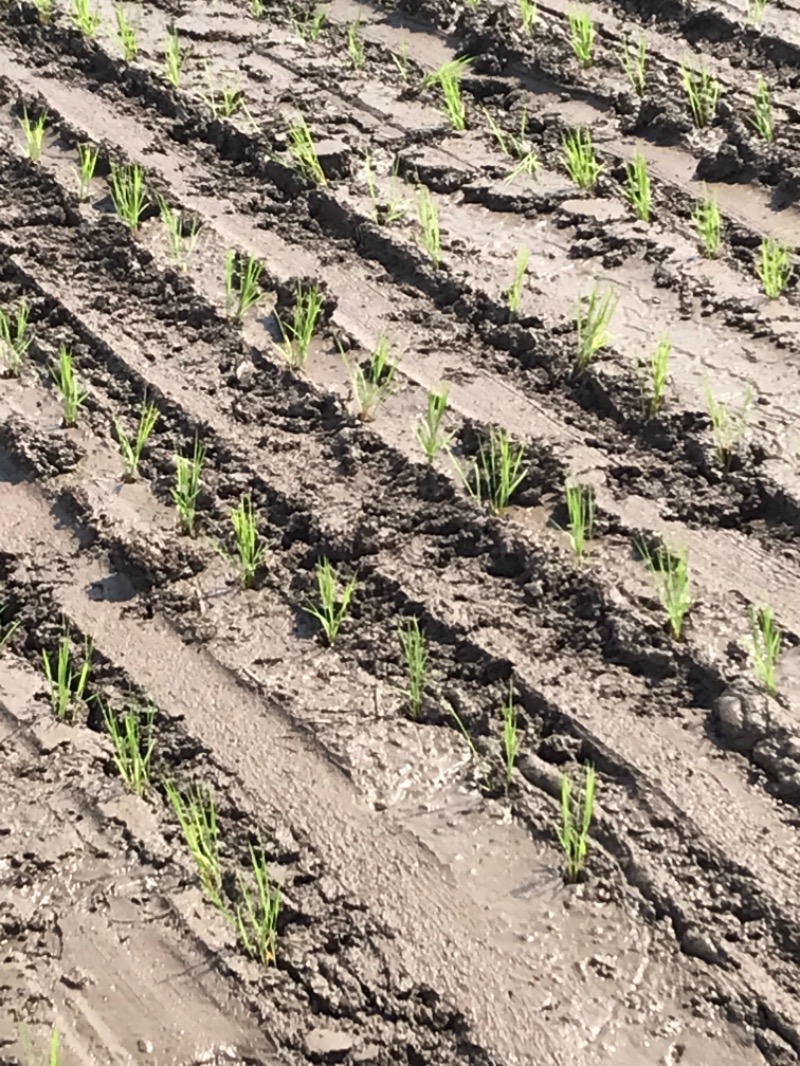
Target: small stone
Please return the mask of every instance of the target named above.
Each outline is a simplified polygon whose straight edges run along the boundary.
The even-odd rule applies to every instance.
[[[252,383],[254,379],[256,371],[254,365],[248,361],[243,361],[236,369],[236,377],[238,382],[244,387],[249,387]]]
[[[141,1053],[148,1054],[152,1054],[154,1049],[153,1043],[150,1040],[142,1039],[137,1040],[137,1048]]]

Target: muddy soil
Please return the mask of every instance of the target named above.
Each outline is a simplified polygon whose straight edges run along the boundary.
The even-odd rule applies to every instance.
[[[113,5],[102,0],[94,37],[75,27],[71,5],[0,5],[0,311],[30,313],[24,359],[0,384],[0,1064],[47,1062],[55,1032],[62,1064],[311,1063],[512,1066],[743,1066],[800,1062],[800,892],[797,879],[800,794],[800,406],[798,273],[771,299],[757,274],[763,239],[784,241],[791,262],[800,241],[800,38],[793,6],[769,2],[758,24],[735,4],[593,4],[594,55],[583,68],[571,48],[567,3],[542,3],[529,33],[516,6],[489,0],[332,0],[318,25],[310,8],[246,1],[129,3],[138,48],[124,57]],[[559,840],[563,781],[579,796],[589,767],[598,781],[585,867],[571,880]],[[195,861],[169,795],[213,800],[219,879]],[[261,856],[281,902],[273,943],[260,949],[241,924]],[[492,508],[473,472],[504,433],[520,466],[507,506]],[[679,633],[669,624],[647,557],[688,561],[690,607]],[[334,643],[313,613],[322,560],[355,589]],[[594,290],[616,301],[605,342],[578,368],[576,312]],[[304,365],[289,364],[284,341],[297,292],[315,289],[321,305]],[[182,529],[174,499],[177,472],[197,446],[205,452],[193,536]],[[590,129],[602,169],[588,192],[564,170],[563,138]],[[150,754],[142,790],[127,788],[108,723],[138,723],[137,752]],[[383,337],[398,370],[365,418],[356,381]],[[135,228],[116,215],[112,176],[123,164],[141,166],[146,202]],[[720,98],[706,127],[694,126],[682,81],[687,64],[718,79]],[[238,570],[231,511],[250,500],[262,552],[246,583]],[[781,636],[773,685],[757,670],[751,615],[769,606]],[[438,453],[428,464],[417,436],[430,389],[448,388]],[[582,486],[594,509],[585,553],[573,552],[564,484]],[[464,129],[453,130],[434,71],[468,56],[460,84]],[[399,629],[423,634],[428,664],[418,704],[412,700]],[[625,191],[634,152],[646,159],[653,196],[648,220],[637,219]],[[52,372],[62,350],[71,353],[81,400],[69,426]],[[720,206],[720,250],[705,257],[693,219],[704,195]],[[158,415],[133,477],[124,477],[121,437],[134,437],[146,404]],[[663,402],[647,403],[648,364],[665,335],[671,347]],[[314,175],[292,155],[289,127],[304,116],[322,168]],[[43,666],[69,646],[68,704],[58,712]],[[260,266],[255,304],[238,316],[235,287],[250,255]],[[760,137],[751,116],[760,77],[771,95],[774,138]],[[635,93],[619,59],[646,41],[646,85]],[[438,211],[440,252],[426,250],[418,212],[422,197]],[[20,120],[46,116],[41,158],[30,159]],[[177,86],[164,74],[166,36],[176,34],[184,61]],[[178,258],[159,213],[161,201],[180,214]],[[514,709],[518,746],[509,764],[503,707]],[[508,305],[520,248],[529,253],[514,307]],[[96,169],[82,185],[78,153],[97,149]],[[712,424],[709,391],[729,421]]]

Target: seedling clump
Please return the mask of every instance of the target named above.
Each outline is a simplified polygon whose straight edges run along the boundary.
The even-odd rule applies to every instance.
[[[87,143],[78,145],[79,171],[79,190],[78,194],[81,201],[85,199],[94,175],[99,155],[99,148]]]
[[[231,512],[230,519],[234,534],[237,559],[241,583],[244,588],[251,588],[254,583],[257,573],[265,558],[267,549],[260,539],[258,531],[258,520],[251,497],[246,494],[241,497],[239,504]],[[219,551],[225,558],[231,558],[223,548]]]
[[[298,283],[291,321],[286,321],[275,313],[283,339],[283,353],[290,367],[300,369],[304,367],[308,358],[310,347],[323,306],[323,296],[315,285],[305,287]]]
[[[58,364],[51,368],[51,375],[62,400],[63,416],[63,422],[66,427],[73,427],[76,423],[78,410],[89,394],[82,390],[75,375],[72,354],[63,345],[59,352]]]
[[[342,624],[348,614],[357,585],[357,580],[354,576],[340,589],[337,575],[328,558],[323,558],[316,566],[316,577],[318,593],[318,603],[309,604],[306,609],[321,625],[330,647],[334,644],[337,638]]]
[[[322,186],[327,186],[327,179],[319,159],[313,137],[304,117],[302,116],[288,127],[289,150],[295,161],[298,171],[310,181],[315,184]]]
[[[791,278],[793,270],[788,246],[782,242],[771,238],[764,238],[761,243],[759,258],[756,268],[765,295],[770,299],[777,299],[786,288]]]
[[[196,436],[194,443],[193,454],[189,457],[176,454],[176,483],[171,494],[179,513],[181,532],[185,535],[194,536],[196,525],[196,506],[201,487],[202,470],[206,453],[205,448]]]
[[[623,42],[623,50],[621,58],[623,69],[634,93],[640,96],[644,96],[646,85],[647,51],[647,42],[646,38],[641,38],[635,51],[631,48],[630,41],[626,38]]]
[[[59,641],[56,654],[52,656],[46,651],[42,651],[42,660],[44,672],[49,686],[52,706],[57,718],[61,721],[70,724],[74,723],[81,709],[86,703],[85,695],[91,668],[92,645],[89,639],[85,637],[83,649],[83,662],[76,665],[72,658],[72,643],[68,627],[65,627]]]
[[[676,554],[661,545],[653,554],[643,541],[640,545],[641,554],[654,579],[659,597],[668,617],[673,638],[679,640],[682,636],[685,618],[693,604],[688,563],[688,552],[683,550]]]
[[[438,70],[423,78],[423,88],[438,84],[442,91],[444,102],[444,112],[449,119],[454,130],[459,131],[466,129],[466,110],[461,91],[461,81],[469,66],[473,61],[471,57],[464,57],[444,63]]]
[[[588,9],[580,8],[567,13],[572,49],[581,67],[587,69],[592,65],[595,36],[595,27]]]
[[[591,488],[577,485],[566,484],[565,489],[565,499],[568,517],[568,531],[572,548],[575,555],[580,561],[585,557],[587,541],[592,539],[594,531],[595,509],[594,493]]]
[[[626,196],[639,220],[646,222],[650,221],[651,203],[651,185],[646,160],[642,154],[637,151],[632,160],[627,166]]]
[[[344,361],[350,375],[352,388],[358,407],[358,414],[361,421],[370,421],[376,409],[391,393],[399,362],[391,359],[389,341],[382,335],[378,340],[375,348],[365,366],[356,363],[352,368],[343,355]]]
[[[0,621],[0,652],[10,640],[14,633],[19,627],[19,622],[15,620],[7,623]],[[2,619],[6,610],[6,606],[0,602],[0,619]]]
[[[25,136],[27,155],[33,164],[40,160],[42,153],[47,111],[42,111],[36,120],[32,120],[29,115],[27,109],[23,109],[23,114],[19,121]]]
[[[558,837],[565,855],[565,878],[568,883],[577,883],[585,867],[588,851],[589,832],[593,817],[596,786],[596,772],[592,766],[587,765],[582,790],[578,797],[573,797],[570,779],[565,772],[561,779],[561,820],[558,829]]]
[[[577,351],[576,368],[578,373],[582,373],[596,353],[610,344],[612,338],[608,328],[617,305],[618,297],[608,290],[601,295],[596,284],[587,298],[579,299],[576,310]]]
[[[219,851],[219,832],[214,794],[199,787],[182,796],[172,782],[164,781],[167,797],[177,817],[187,845],[196,864],[203,888],[210,900],[221,908],[222,872]]]
[[[224,265],[224,282],[226,298],[226,313],[238,320],[242,320],[246,314],[261,298],[260,280],[264,267],[251,252],[245,259],[232,250],[226,254]]]
[[[418,217],[422,232],[422,243],[431,259],[435,269],[439,269],[441,262],[441,236],[439,222],[438,207],[426,187],[420,187],[418,191]]]
[[[326,11],[322,8],[317,8],[307,11],[302,19],[295,18],[294,22],[295,28],[299,35],[307,42],[313,42],[317,40],[325,23],[327,15]]]
[[[780,629],[776,626],[772,609],[768,607],[749,607],[749,618],[752,643],[752,655],[754,671],[759,681],[770,695],[775,696],[776,690],[775,668],[781,650],[782,636]]]
[[[515,318],[519,311],[521,303],[522,287],[529,260],[529,251],[525,248],[520,248],[516,258],[514,279],[508,291],[507,300],[510,315]]]
[[[721,250],[721,217],[717,201],[707,190],[704,199],[696,205],[692,217],[702,243],[703,255],[707,258],[715,258]]]
[[[182,48],[178,32],[174,28],[169,30],[165,39],[164,57],[165,61],[165,77],[174,89],[179,89],[185,61],[188,57],[190,51]]]
[[[29,327],[29,318],[30,308],[27,301],[23,299],[17,308],[15,315],[0,309],[0,362],[6,375],[13,377],[19,376],[31,342]]]
[[[488,111],[484,110],[484,114],[490,130],[501,152],[516,162],[516,166],[511,170],[505,180],[506,184],[510,184],[519,174],[524,173],[532,177],[542,168],[538,157],[535,152],[531,150],[527,135],[527,113],[523,110],[520,120],[519,133],[509,133],[502,130]]]
[[[138,473],[138,468],[143,450],[157,423],[159,415],[155,405],[144,400],[143,403],[136,435],[133,441],[128,437],[120,423],[115,418],[115,425],[124,466],[123,481],[134,481]]]
[[[770,93],[764,77],[759,77],[757,89],[753,101],[753,110],[751,118],[751,124],[756,131],[766,142],[771,143],[774,139],[774,119]]]
[[[144,171],[138,164],[120,165],[112,162],[110,168],[111,194],[117,216],[135,232],[138,228],[147,205]]]
[[[534,26],[538,18],[538,0],[519,0],[520,15],[524,31],[532,35]]]
[[[131,22],[123,4],[117,3],[114,8],[118,42],[122,49],[124,58],[126,63],[132,63],[136,58],[139,49],[137,28]]]
[[[80,32],[90,39],[94,38],[100,25],[101,19],[98,8],[92,11],[90,7],[90,0],[72,0],[71,5],[71,13],[73,22]]]
[[[391,191],[388,202],[383,202],[380,195],[370,157],[368,155],[365,159],[365,174],[373,209],[373,217],[376,222],[388,225],[405,217],[407,210],[407,206],[402,196],[397,193],[399,159],[394,165],[391,174]]]
[[[720,83],[704,68],[698,71],[686,65],[682,65],[681,70],[682,81],[686,92],[694,125],[698,128],[703,128],[708,126],[714,118],[720,92]]]
[[[425,637],[416,618],[410,618],[405,625],[400,624],[398,631],[406,667],[408,679],[407,695],[409,710],[413,718],[417,718],[420,713],[427,675],[427,665],[428,655]]]
[[[456,469],[470,495],[480,504],[487,504],[498,517],[504,515],[514,494],[527,476],[528,465],[525,459],[525,448],[523,444],[514,445],[504,431],[492,429],[489,438],[481,443],[476,460],[470,473],[466,475],[460,465],[454,461]]]
[[[153,726],[155,711],[151,706],[144,709],[128,709],[121,715],[116,715],[108,706],[103,706],[103,718],[114,748],[114,761],[127,788],[136,795],[142,795],[150,788],[150,772],[155,743],[155,738]]]
[[[430,390],[427,397],[425,414],[421,417],[416,431],[417,439],[425,455],[428,465],[432,464],[438,453],[446,448],[452,439],[452,434],[443,432],[441,427],[444,414],[447,408],[449,387],[444,385],[439,388]]]
[[[361,31],[361,26],[359,22],[355,22],[347,25],[346,29],[347,37],[347,49],[354,71],[360,71],[364,68],[365,62],[365,49],[363,37]]]
[[[662,407],[668,379],[669,362],[672,350],[672,343],[669,335],[665,334],[659,341],[655,350],[649,360],[639,360],[637,368],[644,409],[648,417],[654,417]]]
[[[576,129],[565,134],[563,142],[563,162],[569,176],[580,189],[588,191],[594,188],[603,169],[603,165],[598,161],[594,148],[591,134],[589,130]]]
[[[237,882],[241,901],[234,911],[234,922],[239,939],[250,957],[266,965],[272,963],[276,958],[278,923],[282,902],[281,890],[278,886],[272,886],[269,876],[265,850],[261,845],[258,851],[250,844],[249,851],[255,886],[251,885],[237,873]]]
[[[706,387],[706,395],[714,442],[715,453],[720,464],[725,471],[729,470],[738,446],[746,431],[749,420],[749,412],[753,397],[752,389],[748,386],[741,407],[738,411],[733,411],[726,402],[716,400],[709,385]]]
[[[518,711],[515,701],[514,685],[510,682],[508,694],[501,707],[503,723],[503,750],[506,790],[510,785],[512,780],[519,749]]]
[[[167,237],[172,258],[181,269],[185,270],[188,258],[195,248],[199,233],[199,219],[194,215],[188,225],[183,214],[170,206],[160,195],[158,201],[160,215]]]

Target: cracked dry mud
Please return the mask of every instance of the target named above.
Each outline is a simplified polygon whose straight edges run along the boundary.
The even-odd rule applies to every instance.
[[[564,3],[541,4],[532,36],[522,34],[515,4],[331,0],[319,39],[304,42],[296,27],[308,11],[267,1],[258,20],[245,1],[130,3],[141,46],[132,64],[122,62],[107,0],[97,40],[80,35],[62,3],[43,26],[33,4],[0,3],[0,308],[29,303],[32,341],[21,376],[0,386],[0,628],[19,623],[0,655],[0,1063],[43,1062],[55,1026],[63,1064],[312,1063],[511,1066],[783,1066],[800,1061],[798,834],[800,798],[800,504],[797,280],[775,301],[761,295],[753,261],[764,235],[799,244],[798,21],[792,4],[770,4],[758,29],[732,4],[593,4],[598,31],[594,65],[581,71],[571,54]],[[160,782],[209,788],[216,798],[226,899],[232,904],[253,843],[262,842],[283,900],[274,964],[253,962],[202,886]],[[468,463],[493,425],[525,445],[526,474],[505,517],[494,517],[467,494],[446,457],[424,467],[414,432],[428,389],[449,383],[446,425],[457,461]],[[597,767],[597,800],[585,878],[566,886],[556,832],[561,774]],[[125,791],[99,706],[153,708],[154,787],[143,799]],[[673,640],[636,545],[642,539],[688,550],[694,600],[682,641]],[[92,641],[89,699],[72,725],[54,717],[41,665],[68,626],[75,650]],[[395,387],[370,423],[359,421],[339,348],[363,360],[383,334],[402,357]],[[596,283],[619,294],[611,341],[580,376],[573,373],[575,302]],[[331,649],[306,610],[320,557],[359,580],[351,613]],[[322,289],[325,307],[304,373],[285,366],[277,319],[309,280]],[[268,552],[254,588],[244,590],[214,544],[231,548],[229,512],[249,492]],[[196,538],[179,536],[172,496],[176,458],[197,436],[207,449]],[[771,605],[784,637],[775,699],[752,676],[747,606]],[[230,248],[263,262],[262,301],[239,323],[226,316],[222,263]],[[735,409],[753,388],[750,422],[728,472],[717,463],[706,403],[706,383]],[[135,234],[116,218],[108,191],[109,160],[144,166],[151,205]],[[429,682],[419,717],[409,717],[397,621],[414,616],[429,640]],[[454,134],[421,76],[465,54],[474,60],[462,83],[468,129]],[[570,554],[562,500],[566,477],[594,489],[597,528],[583,565]],[[573,186],[560,163],[564,130],[590,126],[605,169],[591,196]],[[711,128],[693,131],[680,84],[680,63],[702,60],[723,87]],[[674,343],[666,402],[656,418],[643,417],[636,368],[667,329]],[[510,134],[524,109],[540,172],[514,178],[487,130],[485,113]],[[289,165],[285,127],[298,112],[308,118],[329,182],[313,186]],[[200,223],[198,242],[183,271],[171,263],[154,200],[158,195]],[[135,482],[122,482],[115,421],[134,431],[145,396],[159,412]],[[74,428],[64,428],[48,368],[65,344],[87,395]],[[702,258],[690,217],[706,180],[724,218],[722,255]],[[638,148],[653,179],[653,220],[637,223],[624,197],[625,164]],[[440,213],[443,265],[436,271],[419,244],[415,186],[426,186]],[[502,704],[512,684],[519,709],[520,753],[510,789],[500,786]],[[618,61],[624,37],[648,39],[648,87],[642,100],[631,95]],[[761,143],[745,119],[759,74],[768,79],[776,115],[776,141]],[[163,78],[163,40],[170,26],[191,49],[179,91]],[[27,160],[18,117],[48,112],[42,160]],[[209,83],[241,89],[247,108],[227,118],[208,109]],[[505,301],[519,247],[531,252],[518,315],[511,319]],[[99,166],[85,199],[78,198],[77,145],[99,145]],[[364,159],[371,159],[380,205],[399,198],[408,211],[393,222],[373,212]],[[345,41],[354,21],[365,42],[365,69],[352,70]],[[457,712],[477,747],[473,758],[447,707]]]

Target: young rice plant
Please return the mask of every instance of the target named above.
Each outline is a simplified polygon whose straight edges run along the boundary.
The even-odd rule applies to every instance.
[[[391,360],[389,343],[386,337],[380,336],[365,366],[361,364],[350,365],[343,354],[343,359],[351,380],[351,387],[358,406],[358,416],[361,421],[371,421],[377,408],[391,393],[399,364],[399,360]]]
[[[522,288],[529,261],[529,251],[524,247],[519,249],[516,260],[514,278],[507,295],[507,303],[510,315],[514,319],[518,314],[521,303]]]
[[[95,37],[101,22],[101,17],[97,7],[92,11],[90,5],[90,0],[71,0],[71,15],[73,23],[84,36],[91,39]]]
[[[729,471],[739,445],[745,434],[749,421],[749,412],[753,397],[752,389],[748,387],[739,411],[734,411],[726,402],[717,400],[707,384],[706,394],[709,416],[711,421],[715,452],[717,459],[724,471]]]
[[[184,535],[194,536],[196,528],[196,505],[200,493],[203,467],[206,454],[205,448],[196,436],[192,456],[176,455],[176,482],[172,492],[172,498],[178,508],[181,531]]]
[[[581,67],[587,69],[592,65],[595,39],[595,28],[589,11],[585,7],[566,12],[567,16],[572,49]]]
[[[653,554],[643,541],[640,548],[642,556],[653,577],[658,595],[663,607],[667,614],[673,639],[679,640],[682,636],[685,618],[693,604],[688,563],[688,553],[685,549],[677,553],[672,552],[660,545]]]
[[[698,128],[704,128],[710,125],[715,115],[720,92],[720,82],[705,69],[696,70],[686,65],[681,65],[681,72],[682,82],[686,92],[693,123]]]
[[[277,948],[278,921],[282,903],[282,896],[279,886],[273,887],[269,875],[265,850],[261,845],[258,850],[251,844],[249,848],[254,885],[245,880],[241,875],[237,874],[240,901],[234,912],[234,923],[238,937],[249,956],[265,966],[275,961]]]
[[[144,170],[137,164],[127,164],[119,165],[113,162],[110,166],[110,176],[112,200],[118,217],[134,231],[138,230],[142,217],[147,206]]]
[[[76,425],[78,409],[84,402],[88,394],[82,390],[74,371],[73,356],[66,347],[61,346],[57,365],[51,368],[51,374],[56,387],[61,397],[64,426],[69,427]]]
[[[159,211],[167,238],[172,259],[180,269],[185,270],[187,265],[187,260],[194,250],[199,234],[199,219],[194,215],[188,224],[183,214],[173,208],[159,195],[158,200]]]
[[[414,616],[397,628],[407,671],[408,685],[406,695],[411,716],[416,719],[420,712],[426,683],[428,654],[424,633],[420,630],[418,620]]]
[[[532,34],[535,25],[538,19],[538,0],[519,0],[519,7],[523,30],[528,34]]]
[[[189,54],[189,50],[182,47],[177,30],[173,28],[167,31],[164,47],[164,73],[167,80],[176,91],[180,86],[185,62]]]
[[[669,334],[664,334],[659,341],[654,352],[648,360],[639,360],[637,364],[637,372],[645,414],[652,419],[659,411],[663,404],[668,378],[669,363],[672,350],[672,343]]]
[[[753,109],[751,117],[751,123],[756,132],[761,136],[764,141],[771,143],[774,139],[774,119],[770,93],[765,80],[760,75],[753,101]]]
[[[13,635],[19,627],[19,622],[15,620],[7,623],[0,621],[0,652],[7,645]],[[7,606],[0,602],[0,619],[2,619]]]
[[[47,117],[47,111],[42,111],[36,120],[31,120],[26,107],[19,122],[24,134],[26,143],[26,151],[29,159],[34,163],[39,162],[42,154],[44,135]]]
[[[763,292],[770,299],[776,299],[783,293],[791,278],[793,270],[788,246],[782,242],[771,238],[764,238],[761,243],[759,255],[756,266],[756,270],[761,281]]]
[[[186,843],[195,862],[203,888],[208,898],[221,909],[222,870],[219,852],[219,831],[214,794],[198,787],[182,795],[172,782],[164,781],[167,797],[177,817]]]
[[[420,186],[418,193],[418,218],[422,233],[422,243],[431,259],[435,269],[439,269],[441,262],[441,236],[439,222],[438,208],[429,191],[426,187]]]
[[[703,200],[696,204],[692,215],[702,246],[703,255],[707,258],[714,258],[719,255],[722,243],[721,232],[721,217],[718,204],[715,198],[706,190]]]
[[[151,765],[155,745],[154,722],[155,708],[136,709],[128,708],[122,715],[118,715],[103,704],[103,717],[106,728],[111,738],[114,750],[114,760],[125,785],[132,793],[141,796],[149,789]]]
[[[756,26],[760,25],[767,7],[769,0],[746,0],[746,16],[747,20],[751,25]]]
[[[353,69],[357,72],[363,70],[365,63],[365,47],[360,22],[354,22],[347,25],[346,29],[347,41],[347,49]]]
[[[305,13],[302,19],[294,18],[294,26],[300,37],[305,41],[311,43],[316,41],[319,37],[327,17],[326,11],[322,8],[316,8]]]
[[[561,818],[558,830],[558,838],[565,856],[565,876],[568,883],[576,883],[580,878],[584,870],[588,853],[589,832],[593,818],[596,787],[596,772],[592,766],[586,765],[583,785],[578,796],[573,796],[570,780],[566,773],[562,774],[561,783]]]
[[[596,353],[609,345],[612,339],[609,328],[619,298],[609,290],[601,294],[596,284],[588,296],[578,300],[576,308],[576,323],[577,339],[576,368],[578,373],[583,373]]]
[[[289,366],[295,369],[302,369],[307,362],[311,344],[323,306],[323,296],[315,285],[305,287],[298,283],[291,320],[286,321],[275,313],[283,340],[283,354]]]
[[[637,218],[642,221],[649,222],[651,211],[651,184],[646,160],[642,154],[637,151],[626,168],[626,185],[625,194]]]
[[[88,638],[84,639],[83,660],[80,664],[73,663],[72,652],[72,643],[68,627],[64,627],[55,655],[42,650],[42,659],[43,667],[50,691],[51,701],[55,715],[60,721],[70,724],[74,723],[81,709],[87,702],[85,696],[91,668],[92,645]]]
[[[639,96],[644,96],[646,85],[647,57],[647,38],[641,38],[635,50],[631,46],[630,41],[626,38],[623,42],[623,50],[621,56],[622,67],[634,93]]]
[[[143,450],[153,431],[158,420],[159,415],[155,405],[144,400],[143,402],[135,438],[129,438],[119,421],[115,419],[115,425],[123,463],[123,480],[131,482],[137,477],[139,464]]]
[[[594,148],[591,132],[583,129],[575,129],[565,134],[563,141],[563,162],[569,176],[580,189],[587,191],[593,189],[596,184],[603,167],[598,160]]]
[[[122,3],[117,3],[114,8],[117,40],[122,50],[125,62],[129,64],[135,61],[139,51],[138,30],[129,19],[127,11]]]
[[[19,377],[31,342],[29,327],[30,306],[24,298],[18,306],[15,315],[0,309],[0,365],[3,369],[3,373],[12,377]]]
[[[595,504],[594,493],[590,487],[569,484],[565,485],[565,497],[568,519],[567,529],[573,551],[577,559],[581,560],[585,557],[587,541],[592,539],[594,531],[595,511]]]
[[[88,193],[90,185],[94,176],[99,155],[99,148],[89,143],[78,144],[79,167],[78,171],[79,187],[78,194],[81,201],[85,199]]]
[[[514,494],[523,482],[528,472],[528,465],[525,461],[525,447],[521,444],[514,445],[504,431],[492,429],[488,439],[482,442],[471,471],[467,475],[454,459],[455,466],[469,494],[481,505],[487,504],[496,516],[504,515]]]
[[[518,175],[523,173],[533,177],[542,168],[539,159],[535,152],[531,150],[530,143],[527,137],[527,113],[523,110],[520,120],[519,133],[511,133],[503,131],[494,120],[489,112],[484,109],[484,115],[490,130],[501,152],[516,163],[505,179],[505,184],[510,184]]]
[[[518,710],[516,705],[513,685],[510,681],[508,694],[501,706],[501,710],[503,725],[503,752],[506,790],[510,786],[513,776],[519,749]]]
[[[246,494],[241,497],[239,504],[231,511],[230,520],[233,530],[239,574],[242,586],[247,589],[252,587],[259,569],[262,565],[266,556],[267,548],[261,541],[258,531],[258,519],[251,497]],[[223,557],[230,558],[227,552],[221,549]]]
[[[781,651],[782,633],[775,623],[773,612],[770,607],[751,607],[748,612],[751,634],[753,667],[757,678],[771,696],[775,696],[777,691],[775,673],[776,664]]]
[[[260,281],[264,267],[251,252],[245,259],[232,250],[226,254],[224,264],[224,283],[226,299],[226,313],[238,321],[242,320],[247,313],[261,299]]]
[[[341,588],[336,574],[328,558],[324,558],[318,562],[316,569],[316,577],[318,593],[318,602],[310,604],[305,608],[321,625],[330,647],[334,644],[338,636],[341,626],[348,614],[357,585],[357,580],[354,576]]]
[[[319,159],[313,137],[304,117],[300,116],[295,122],[289,125],[288,129],[289,151],[294,159],[298,171],[308,180],[315,184],[322,186],[327,186],[327,179]]]
[[[416,430],[417,439],[425,455],[428,465],[432,464],[439,452],[448,447],[454,434],[442,431],[442,423],[444,414],[447,408],[449,387],[443,384],[440,388],[431,389],[427,396],[425,413],[421,417]]]

